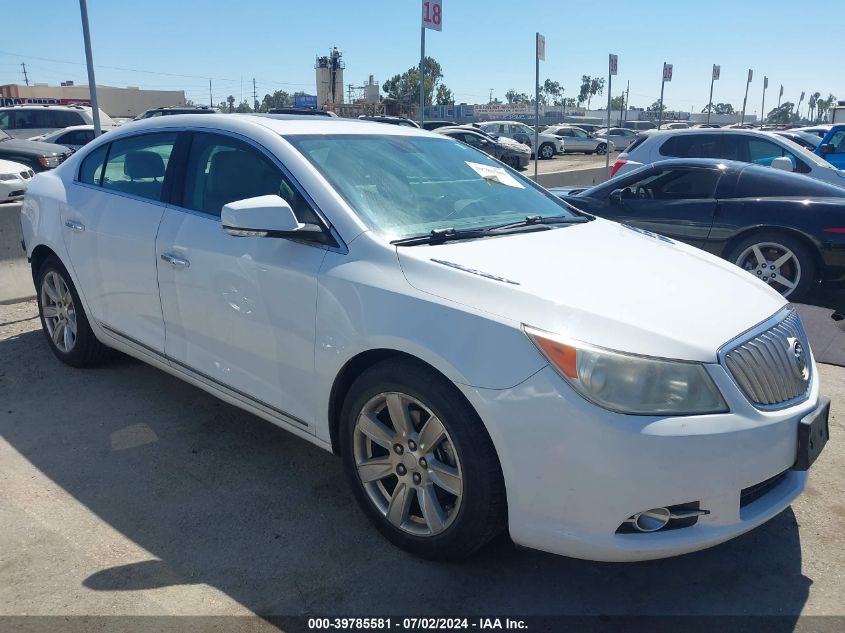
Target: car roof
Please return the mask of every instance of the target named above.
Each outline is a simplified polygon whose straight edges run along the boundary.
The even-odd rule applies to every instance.
[[[306,115],[268,114],[186,114],[175,117],[159,117],[144,119],[127,123],[117,128],[107,136],[111,140],[148,129],[177,128],[202,128],[207,129],[217,127],[224,130],[246,133],[257,128],[267,129],[281,135],[324,134],[367,134],[405,136],[425,136],[442,139],[441,135],[415,127],[390,125],[371,120],[349,119],[330,117],[318,117]]]
[[[727,160],[711,158],[672,158],[664,160],[657,161],[644,165],[647,167],[676,167],[681,168],[685,167],[690,168],[712,168],[717,167],[722,168],[728,171],[740,171],[753,166],[753,164],[739,161]],[[766,166],[765,169],[771,169]]]

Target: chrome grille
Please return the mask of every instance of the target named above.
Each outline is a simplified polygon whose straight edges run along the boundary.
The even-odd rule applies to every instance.
[[[747,397],[757,406],[772,409],[786,407],[805,397],[809,388],[812,368],[810,349],[799,315],[791,308],[782,319],[774,325],[755,332],[729,349],[723,356],[723,362]]]

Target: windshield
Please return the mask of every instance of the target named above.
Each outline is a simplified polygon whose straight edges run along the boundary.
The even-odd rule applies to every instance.
[[[837,169],[834,166],[799,144],[785,137],[769,134],[785,145],[794,153],[806,161],[811,163],[818,167],[828,169]]]
[[[315,166],[370,228],[393,239],[427,234],[436,229],[476,229],[523,220],[529,216],[571,216],[565,204],[516,172],[491,159],[488,155],[451,139],[381,134],[383,135],[287,136],[287,140]]]

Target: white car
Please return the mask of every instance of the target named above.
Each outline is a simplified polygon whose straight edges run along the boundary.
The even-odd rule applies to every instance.
[[[0,203],[16,200],[23,198],[25,192],[31,180],[35,175],[33,170],[27,166],[16,162],[0,159]]]
[[[577,127],[568,125],[564,126],[551,126],[545,129],[544,133],[563,138],[566,153],[581,152],[588,154],[595,154],[604,155],[608,150],[608,144],[611,152],[615,150],[615,145],[603,137],[597,135],[595,136]]]
[[[718,158],[763,165],[803,174],[840,187],[845,187],[845,171],[837,169],[828,162],[805,148],[775,133],[737,129],[712,129],[692,128],[683,130],[660,131],[645,133],[619,155],[611,171],[611,177],[629,172],[641,166],[670,158]]]
[[[46,142],[66,146],[76,151],[89,142],[94,139],[94,124],[86,125],[72,126],[49,133],[36,136],[30,138],[27,140]],[[107,132],[115,126],[101,126],[101,134]]]
[[[13,138],[29,139],[34,136],[40,136],[49,134],[57,130],[72,126],[93,124],[93,111],[90,106],[78,105],[55,105],[25,104],[4,107],[0,107],[0,128]],[[99,110],[101,126],[115,126],[114,122],[105,112]]]
[[[88,144],[56,169],[36,176],[24,200],[21,221],[47,343],[57,358],[74,367],[103,361],[108,347],[127,353],[342,456],[346,475],[365,514],[390,541],[423,557],[464,557],[507,528],[516,544],[580,558],[625,561],[671,556],[711,546],[748,531],[780,513],[804,490],[808,468],[826,442],[829,400],[821,397],[818,374],[799,316],[776,291],[728,262],[667,238],[581,213],[519,174],[461,142],[415,128],[316,117],[283,119],[250,115],[186,115],[129,123]]]
[[[477,124],[480,129],[489,134],[513,139],[531,148],[533,158],[534,150],[535,130],[524,123],[509,121],[486,121]],[[543,159],[551,159],[556,155],[564,152],[564,142],[561,138],[541,131],[538,135],[539,157]]]

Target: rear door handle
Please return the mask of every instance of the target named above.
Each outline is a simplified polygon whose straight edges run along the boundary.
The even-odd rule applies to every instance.
[[[85,226],[81,223],[71,219],[67,219],[64,224],[68,228],[69,228],[75,232],[81,232],[85,230]]]
[[[189,260],[175,255],[170,253],[165,252],[161,254],[160,258],[175,267],[182,268],[188,268],[190,264]]]

